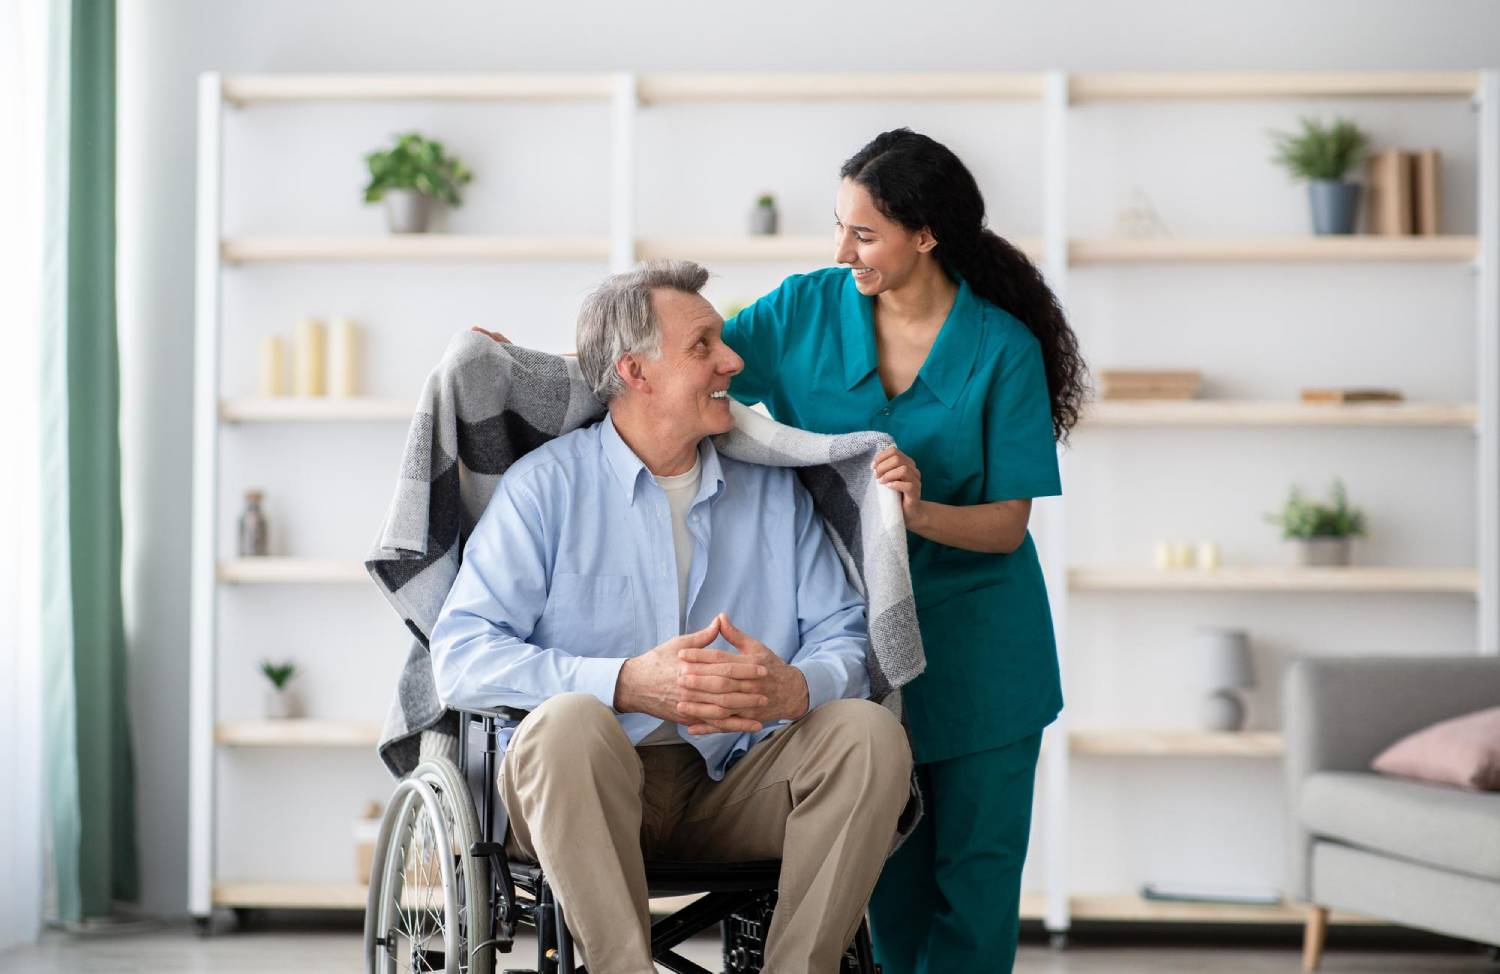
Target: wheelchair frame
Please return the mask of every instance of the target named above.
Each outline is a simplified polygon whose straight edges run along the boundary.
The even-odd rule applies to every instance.
[[[768,918],[774,907],[781,862],[775,860],[743,863],[647,862],[647,886],[653,894],[706,894],[668,917],[652,920],[650,949],[654,961],[677,974],[716,974],[674,951],[683,942],[718,923],[724,941],[723,961],[726,974],[748,974],[760,971]],[[587,974],[576,962],[574,946],[561,902],[557,901],[539,864],[509,860],[504,847],[505,836],[494,835],[499,730],[501,720],[519,722],[526,713],[503,708],[494,711],[459,710],[457,767],[464,782],[468,783],[468,738],[471,722],[483,725],[481,764],[485,785],[479,797],[478,840],[470,847],[471,856],[485,858],[490,866],[490,898],[486,906],[493,918],[491,940],[477,947],[509,954],[518,922],[528,923],[537,931],[537,966],[531,974]],[[881,974],[874,960],[867,923],[862,920],[840,967],[844,974]],[[532,897],[529,903],[516,895],[519,887]]]

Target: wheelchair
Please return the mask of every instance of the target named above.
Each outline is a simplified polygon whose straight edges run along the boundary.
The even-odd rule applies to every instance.
[[[504,708],[491,711],[459,710],[456,755],[451,735],[423,732],[420,764],[398,784],[383,816],[374,854],[364,926],[363,942],[366,974],[441,972],[448,974],[494,974],[498,954],[510,954],[518,923],[534,928],[538,954],[533,969],[508,969],[501,974],[587,974],[578,962],[564,912],[539,864],[509,859],[504,846],[506,822],[495,785],[501,722],[518,722],[524,713]],[[703,894],[670,916],[652,919],[650,948],[655,963],[679,974],[716,974],[675,952],[683,942],[717,925],[722,939],[722,974],[760,974],[775,899],[780,861],[726,863],[646,861],[647,887],[653,897]],[[843,957],[838,974],[881,974],[874,960],[867,923],[862,921]],[[470,730],[476,723],[481,729],[474,742],[478,761],[470,753]]]

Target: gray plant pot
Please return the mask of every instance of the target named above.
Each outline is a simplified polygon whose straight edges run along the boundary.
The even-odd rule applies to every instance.
[[[1306,567],[1341,567],[1350,565],[1351,559],[1350,538],[1312,538],[1310,539],[1294,539],[1292,543],[1297,557],[1297,564]]]
[[[750,216],[750,234],[755,235],[773,235],[777,233],[778,227],[778,212],[774,206],[756,205],[752,210]]]
[[[1341,180],[1311,180],[1309,184],[1309,196],[1315,235],[1345,235],[1354,233],[1358,214],[1361,185]]]
[[[422,233],[427,231],[432,211],[432,199],[416,190],[407,189],[385,190],[383,197],[387,218],[388,230],[392,233]]]

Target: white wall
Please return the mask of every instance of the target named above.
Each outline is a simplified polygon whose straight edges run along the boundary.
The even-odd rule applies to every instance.
[[[918,7],[889,0],[837,5],[771,0],[755,4],[656,3],[488,4],[449,0],[416,6],[383,0],[307,3],[296,0],[120,0],[120,260],[128,623],[146,907],[166,914],[186,911],[188,595],[193,307],[194,78],[199,71],[480,70],[868,70],[977,69],[1470,68],[1500,64],[1500,7],[1480,1],[1414,5],[1397,0],[1327,2],[971,3],[933,0]],[[698,163],[732,164],[736,144],[780,167],[789,230],[820,228],[828,207],[817,187],[832,182],[832,163],[895,113],[829,108],[822,118],[835,132],[811,152],[779,143],[775,113],[741,115],[753,128],[719,120],[713,144],[691,148]],[[642,161],[642,195],[661,231],[738,217],[744,200],[729,188],[697,192],[706,183],[663,158]],[[1120,361],[1149,351],[1113,338],[1115,304],[1155,301],[1162,314],[1178,314],[1222,292],[1207,278],[1178,300],[1152,291],[1148,272],[1091,289],[1094,303],[1076,310],[1097,316],[1080,326]],[[1033,232],[1035,186],[986,184],[998,227]],[[444,328],[490,312],[485,292],[470,285],[434,313]],[[1415,539],[1420,563],[1461,558],[1471,541],[1451,536],[1462,528],[1443,520],[1441,537]],[[557,298],[514,307],[517,314],[565,318],[579,284],[559,282]],[[1005,173],[1019,154],[1034,160],[1033,147],[975,142],[992,172]],[[1415,393],[1436,395],[1456,372],[1439,368],[1403,378]],[[1164,212],[1175,230],[1198,229],[1201,212]],[[327,161],[272,156],[264,164],[316,170]],[[362,217],[353,209],[305,226],[332,229]],[[1118,477],[1133,477],[1132,461],[1154,470],[1150,453],[1113,467]],[[1399,325],[1387,314],[1371,314],[1369,327],[1387,333]],[[277,311],[272,294],[264,313],[287,316],[307,311],[294,301]],[[1129,547],[1151,534],[1110,534],[1108,544]],[[1282,374],[1278,386],[1255,391],[1286,394],[1301,377]],[[1222,289],[1253,289],[1254,277],[1223,280]],[[690,203],[672,209],[678,179],[686,184]],[[1470,319],[1450,304],[1445,329]],[[1253,513],[1261,497],[1247,493],[1235,505]],[[243,208],[244,230],[265,214]],[[1450,362],[1462,347],[1447,343],[1439,351]],[[569,204],[558,226],[587,208]],[[1283,216],[1297,205],[1282,187]],[[810,171],[794,181],[790,169],[805,162]],[[1462,509],[1466,495],[1439,499]],[[1417,286],[1414,296],[1448,291]],[[265,176],[246,172],[247,187]]]

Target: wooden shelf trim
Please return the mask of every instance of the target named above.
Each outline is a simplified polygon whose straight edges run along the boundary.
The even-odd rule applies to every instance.
[[[636,76],[637,97],[644,104],[689,101],[778,100],[1020,99],[1037,101],[1044,95],[1047,74],[1039,72],[790,73],[678,73],[643,73]],[[602,100],[610,98],[623,75],[606,73],[508,73],[233,74],[221,79],[224,100],[235,106],[282,102],[429,100],[506,101]],[[1480,76],[1474,71],[1376,71],[1370,72],[1086,72],[1068,76],[1071,102],[1164,99],[1345,97],[1474,97]]]
[[[1109,72],[1081,73],[1070,77],[1069,96],[1072,102],[1121,100],[1322,97],[1473,97],[1478,90],[1479,74],[1473,71],[1378,71],[1370,72]]]
[[[1464,235],[1420,236],[1378,236],[1370,235],[1322,236],[1308,235],[1283,237],[1160,238],[1082,238],[1069,241],[1070,263],[1081,266],[1122,263],[1252,263],[1389,262],[1402,261],[1459,262],[1476,260],[1478,253],[1477,237]]]
[[[1336,403],[1305,403],[1296,400],[1101,400],[1089,404],[1081,422],[1085,428],[1188,426],[1362,427],[1446,427],[1472,429],[1478,422],[1478,405],[1464,402]]]
[[[344,235],[270,236],[240,236],[221,241],[221,255],[226,264],[302,261],[606,261],[610,253],[609,241],[604,236],[515,236],[432,233],[383,235],[373,233]]]
[[[352,583],[369,584],[370,577],[362,562],[354,560],[318,559],[277,556],[231,559],[220,562],[218,569],[219,581],[226,584],[303,584],[316,583],[339,584]]]
[[[1094,729],[1069,731],[1069,752],[1078,755],[1131,757],[1278,757],[1285,752],[1282,734],[1274,732],[1255,732],[1219,733],[1184,731]]]
[[[393,399],[284,396],[280,397],[249,397],[220,401],[220,420],[227,423],[290,422],[410,422],[415,408],[410,401]]]
[[[220,84],[224,99],[232,105],[241,106],[257,103],[335,101],[446,100],[510,101],[603,100],[612,96],[616,76],[602,73],[552,73],[414,74],[250,74],[225,76]]]
[[[1210,570],[1119,567],[1075,567],[1068,571],[1068,585],[1073,591],[1126,592],[1170,592],[1193,591],[1222,592],[1271,592],[1424,593],[1474,595],[1478,591],[1479,575],[1474,569],[1329,568],[1261,567],[1222,567]]]
[[[376,721],[293,718],[288,719],[234,720],[220,721],[215,726],[215,742],[221,745],[235,747],[376,747],[382,725]]]

